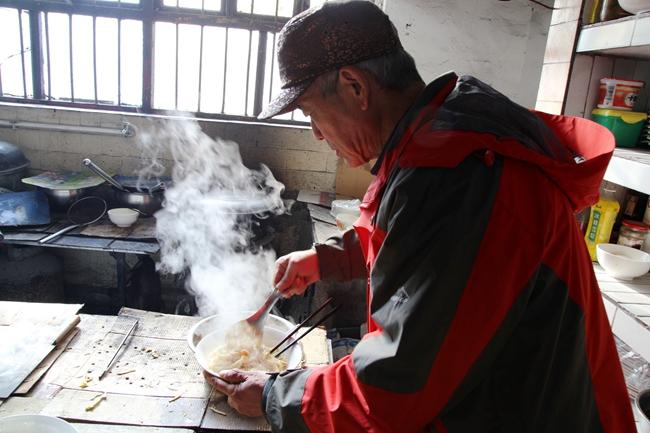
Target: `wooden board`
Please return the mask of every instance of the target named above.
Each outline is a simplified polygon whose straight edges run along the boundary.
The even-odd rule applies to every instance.
[[[172,402],[169,398],[118,394],[110,394],[92,410],[85,409],[100,393],[92,391],[84,391],[68,389],[62,389],[40,413],[44,415],[56,416],[70,420],[78,420],[119,424],[141,425],[165,427],[199,427],[208,399],[181,398]]]
[[[36,383],[47,371],[66,348],[67,346],[79,331],[75,329],[70,332],[67,335],[62,341],[57,344],[55,348],[21,384],[14,392],[15,395],[23,395],[28,393]]]
[[[193,433],[193,430],[181,428],[175,428],[171,429],[167,428],[136,426],[113,425],[111,424],[83,423],[72,423],[76,430],[80,433]]]
[[[201,424],[201,429],[209,429],[247,431],[270,431],[270,426],[264,417],[252,418],[244,417],[240,415],[232,408],[228,404],[225,396],[219,393],[215,392],[211,398]]]

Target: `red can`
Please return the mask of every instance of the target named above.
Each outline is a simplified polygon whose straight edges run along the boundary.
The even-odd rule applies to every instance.
[[[639,94],[644,85],[643,81],[617,79],[618,78],[602,78],[600,81],[600,88],[598,104],[599,108],[607,109],[628,110],[633,110]]]

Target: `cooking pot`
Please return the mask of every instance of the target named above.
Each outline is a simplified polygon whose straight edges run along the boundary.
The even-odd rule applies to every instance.
[[[139,191],[133,187],[124,187],[126,191],[119,190],[113,186],[116,201],[120,207],[130,208],[138,210],[146,216],[150,216],[162,208],[162,202],[164,198],[164,191],[160,190],[151,192],[149,191]]]
[[[40,187],[36,187],[46,195],[51,208],[57,211],[65,211],[72,203],[81,198],[88,195],[96,188],[92,187],[88,187],[69,189],[55,189]]]

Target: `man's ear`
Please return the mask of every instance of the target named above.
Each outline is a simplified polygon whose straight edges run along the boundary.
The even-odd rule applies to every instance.
[[[370,82],[367,73],[356,67],[352,66],[346,66],[339,69],[339,84],[341,88],[341,93],[352,100],[362,111],[366,111],[368,109],[370,93]]]

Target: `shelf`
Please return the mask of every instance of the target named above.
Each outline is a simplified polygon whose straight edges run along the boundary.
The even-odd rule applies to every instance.
[[[613,155],[606,172],[604,178],[608,181],[642,192],[646,194],[650,194],[650,150],[616,148]]]
[[[584,26],[580,32],[576,52],[583,53],[604,54],[643,59],[650,59],[650,11],[641,14],[607,22]]]
[[[614,334],[647,360],[650,360],[650,274],[628,281],[618,280],[608,275],[600,265],[596,263],[594,269],[601,291],[606,311]]]

